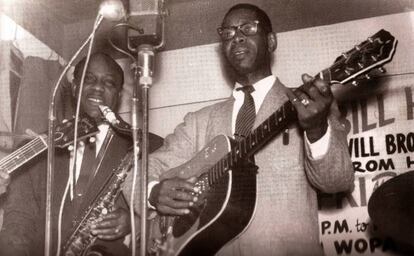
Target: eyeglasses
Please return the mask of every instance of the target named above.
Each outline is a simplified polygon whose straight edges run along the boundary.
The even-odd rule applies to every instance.
[[[222,27],[217,28],[217,31],[222,40],[226,41],[231,39],[235,36],[237,31],[239,30],[246,36],[252,36],[256,34],[258,29],[258,25],[259,21],[255,20],[255,21],[243,24],[238,26]]]

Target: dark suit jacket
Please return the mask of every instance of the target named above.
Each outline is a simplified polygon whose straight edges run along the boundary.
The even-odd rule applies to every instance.
[[[22,168],[12,180],[4,207],[4,221],[2,229],[0,233],[0,255],[44,255],[44,240],[46,183],[45,179],[46,175],[46,153],[44,153]],[[132,141],[130,138],[115,133],[109,143],[101,164],[82,201],[80,210],[77,214],[71,206],[71,203],[66,203],[63,218],[62,231],[62,244],[71,233],[72,220],[83,213],[106,179],[110,174],[118,165],[129,149]],[[56,251],[57,227],[57,223],[59,211],[59,205],[67,182],[69,163],[69,155],[66,150],[59,150],[56,154],[54,176],[54,185],[52,199],[52,228],[53,250]],[[106,242],[101,244],[109,249],[116,248],[112,255],[125,255],[125,248],[119,249],[123,239],[119,239],[113,242]],[[151,135],[150,141],[154,147],[159,147],[161,138],[155,135]],[[117,202],[118,206],[128,208],[122,196]]]

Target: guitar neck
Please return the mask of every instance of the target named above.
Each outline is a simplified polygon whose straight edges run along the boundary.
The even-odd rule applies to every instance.
[[[229,170],[236,166],[239,162],[249,158],[251,156],[264,146],[267,142],[282,132],[293,122],[297,120],[296,110],[290,101],[287,101],[256,128],[246,137],[236,142],[231,151],[211,168],[205,178],[209,185],[218,181]],[[326,69],[315,76],[328,82],[331,82],[331,76],[330,69]],[[302,85],[297,89],[301,89],[307,85]]]
[[[45,136],[39,136],[10,154],[0,160],[0,169],[8,172],[9,174],[42,152],[47,149],[47,144],[45,140]]]
[[[262,147],[271,139],[282,132],[288,125],[297,120],[297,114],[295,109],[291,102],[287,101],[256,128],[245,138],[241,140],[236,144],[234,149],[230,152],[228,157],[231,161],[230,165],[234,165],[239,160],[248,158],[256,152]],[[321,72],[315,76],[315,78],[324,79],[329,85],[331,77],[330,69],[326,69]],[[302,89],[309,85],[301,85],[295,90]]]

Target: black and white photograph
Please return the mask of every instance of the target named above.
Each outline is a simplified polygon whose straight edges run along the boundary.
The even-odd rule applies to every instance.
[[[51,0],[0,0],[0,256],[323,256],[401,256],[414,254],[414,0]]]

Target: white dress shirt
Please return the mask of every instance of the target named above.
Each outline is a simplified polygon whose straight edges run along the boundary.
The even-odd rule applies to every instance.
[[[255,90],[251,94],[253,98],[255,105],[256,114],[257,114],[263,102],[265,97],[276,81],[276,77],[272,75],[264,78],[252,85]],[[321,158],[324,154],[325,155],[328,149],[330,134],[330,128],[328,124],[327,132],[317,141],[313,143],[310,143],[305,132],[305,140],[309,147],[312,158],[315,159]],[[233,107],[232,118],[232,132],[234,135],[237,116],[244,101],[244,92],[236,89],[244,86],[236,82],[233,91],[233,96],[235,100]]]
[[[105,124],[101,124],[98,126],[99,132],[95,135],[96,157],[101,148],[107,134],[108,133],[109,125],[104,123]],[[76,153],[77,151],[76,160],[76,170],[75,174],[76,176],[76,180],[79,178],[81,165],[83,158],[83,154],[85,149],[85,145],[84,142],[79,142],[77,146]],[[73,170],[74,158],[74,153],[73,149],[70,153],[70,161],[69,166],[70,170]]]

